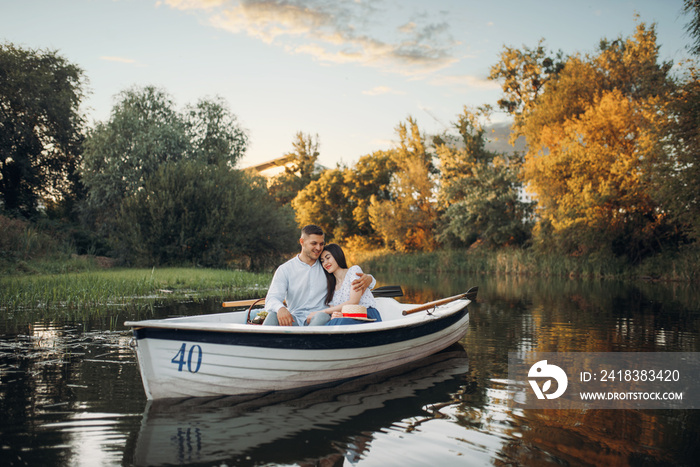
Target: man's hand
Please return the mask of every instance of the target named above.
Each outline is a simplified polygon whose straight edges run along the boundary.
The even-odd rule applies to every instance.
[[[284,326],[292,326],[294,322],[294,318],[287,308],[281,307],[277,312],[277,316],[279,325]]]
[[[352,287],[354,291],[362,293],[372,284],[372,278],[369,274],[357,273],[358,278],[352,282]]]

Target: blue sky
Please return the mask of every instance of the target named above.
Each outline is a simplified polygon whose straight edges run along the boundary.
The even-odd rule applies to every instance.
[[[23,47],[55,50],[85,71],[91,93],[84,108],[91,121],[108,119],[116,94],[132,86],[156,85],[169,93],[180,108],[203,97],[222,96],[250,135],[250,147],[240,166],[247,166],[279,157],[292,150],[292,142],[297,131],[320,137],[320,163],[332,167],[338,162],[352,164],[363,155],[392,147],[396,126],[412,115],[425,133],[439,132],[456,120],[463,107],[495,103],[501,96],[499,85],[486,79],[504,45],[534,47],[541,38],[550,50],[561,50],[568,54],[593,52],[601,39],[633,35],[636,14],[643,23],[656,23],[662,60],[677,62],[687,57],[685,25],[690,19],[682,14],[683,0],[517,1],[295,0],[277,1],[199,0],[0,0],[0,41]],[[506,116],[496,113],[493,120],[503,120]]]

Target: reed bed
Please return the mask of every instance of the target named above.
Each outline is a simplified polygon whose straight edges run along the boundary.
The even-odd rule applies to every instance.
[[[369,272],[389,271],[394,272],[408,271],[425,272],[456,272],[483,273],[505,275],[525,275],[545,277],[595,278],[628,280],[639,279],[670,281],[695,282],[700,281],[700,250],[690,248],[684,251],[651,257],[640,263],[632,265],[623,259],[606,255],[579,257],[534,252],[530,250],[516,249],[489,250],[483,249],[459,250],[443,250],[431,252],[399,253],[383,250],[359,252],[351,252],[348,256],[353,263],[360,264]]]
[[[112,306],[134,305],[159,299],[248,298],[265,293],[272,275],[239,271],[187,268],[147,269],[111,269],[59,274],[25,275],[0,277],[0,311],[14,311],[24,309],[60,310],[101,309]]]

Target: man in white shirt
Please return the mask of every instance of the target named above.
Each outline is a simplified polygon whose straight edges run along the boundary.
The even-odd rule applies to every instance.
[[[324,271],[320,263],[319,258],[325,244],[324,233],[320,227],[313,225],[307,225],[302,230],[300,241],[301,252],[293,258],[278,267],[274,275],[265,300],[265,310],[269,313],[263,324],[289,326],[296,325],[303,326],[309,313],[326,308],[325,301],[327,290],[327,283]],[[376,282],[371,275],[364,274],[353,282],[354,289],[363,291],[368,287],[372,287]]]

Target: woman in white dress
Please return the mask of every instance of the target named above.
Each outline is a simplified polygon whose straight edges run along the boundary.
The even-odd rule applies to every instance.
[[[343,305],[361,305],[367,308],[367,319],[375,321],[381,321],[381,317],[376,307],[376,302],[370,290],[366,289],[363,293],[355,292],[350,285],[357,275],[362,273],[361,267],[355,265],[348,268],[344,253],[338,244],[327,244],[319,258],[326,274],[328,291],[325,304],[330,308],[311,313],[307,319],[307,325],[320,325],[359,324],[367,321],[350,318],[343,318],[342,311]]]

